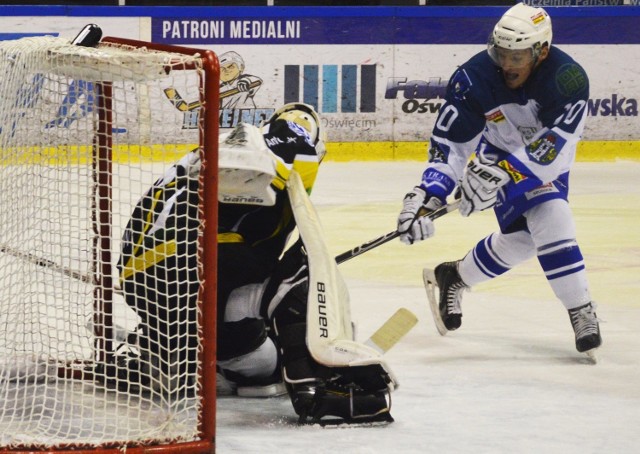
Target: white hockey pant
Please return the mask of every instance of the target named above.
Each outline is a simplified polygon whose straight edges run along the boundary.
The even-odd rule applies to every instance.
[[[471,287],[500,275],[517,265],[536,256],[554,293],[567,309],[578,307],[591,301],[583,258],[576,240],[576,231],[570,207],[565,200],[555,199],[532,208],[525,213],[529,231],[522,231],[506,234],[496,232],[481,240],[465,257],[460,264],[459,271],[464,282]]]
[[[226,360],[220,360],[216,363],[224,369],[237,373],[249,378],[262,378],[267,377],[274,373],[277,365],[277,349],[270,337],[266,337],[263,343],[254,350],[243,355]],[[260,284],[251,284],[240,287],[231,292],[226,307],[224,322],[236,322],[246,319],[260,319],[260,303],[265,283]]]

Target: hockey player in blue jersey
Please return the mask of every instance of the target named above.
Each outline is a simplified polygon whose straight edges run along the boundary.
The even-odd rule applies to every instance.
[[[446,198],[458,185],[461,196],[460,212],[464,216],[493,207],[500,229],[482,240],[461,260],[442,263],[433,271],[433,282],[440,290],[434,317],[442,335],[461,326],[461,299],[463,291],[502,274],[528,259],[536,257],[554,293],[566,308],[574,330],[576,350],[590,354],[602,343],[595,305],[590,295],[584,261],[576,239],[576,230],[568,202],[569,174],[584,127],[589,91],[589,81],[584,69],[566,53],[552,45],[552,21],[545,10],[518,3],[507,11],[496,24],[490,37],[487,51],[480,52],[457,69],[452,76],[430,140],[429,163],[419,184],[405,196],[398,222],[401,241],[408,244],[428,238],[434,234],[434,224],[418,212],[431,211],[446,203]]]

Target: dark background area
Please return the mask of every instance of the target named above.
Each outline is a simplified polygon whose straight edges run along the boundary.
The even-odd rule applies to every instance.
[[[273,0],[273,6],[420,6],[420,0],[325,0],[320,1],[306,0]],[[125,6],[227,6],[231,7],[238,6],[269,6],[268,0],[124,0]],[[36,0],[0,0],[0,5],[64,5],[119,6],[119,0],[60,0],[56,1]],[[426,6],[507,6],[515,4],[518,0],[426,0]]]

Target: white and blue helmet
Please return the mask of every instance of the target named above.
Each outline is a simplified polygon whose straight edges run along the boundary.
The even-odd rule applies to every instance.
[[[494,28],[488,43],[488,51],[492,59],[496,60],[495,55],[495,48],[499,48],[511,50],[522,50],[531,49],[533,59],[536,60],[540,54],[542,48],[545,44],[550,48],[552,40],[552,27],[551,20],[547,12],[543,9],[530,6],[523,3],[518,3],[505,12]]]

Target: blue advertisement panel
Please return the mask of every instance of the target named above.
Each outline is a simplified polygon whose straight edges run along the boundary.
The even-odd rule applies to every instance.
[[[156,42],[192,45],[213,44],[244,44],[263,45],[284,44],[347,45],[362,44],[483,44],[494,24],[505,8],[489,7],[443,8],[439,7],[423,8],[418,7],[384,8],[291,8],[277,9],[270,14],[261,14],[254,18],[250,8],[239,14],[235,8],[230,16],[228,11],[199,11],[197,15],[187,16],[157,16],[152,18],[152,40]],[[553,19],[556,42],[566,44],[640,44],[640,29],[637,16],[627,16],[613,9],[601,10],[594,16],[594,8],[571,8],[571,14],[560,8],[549,8]]]

